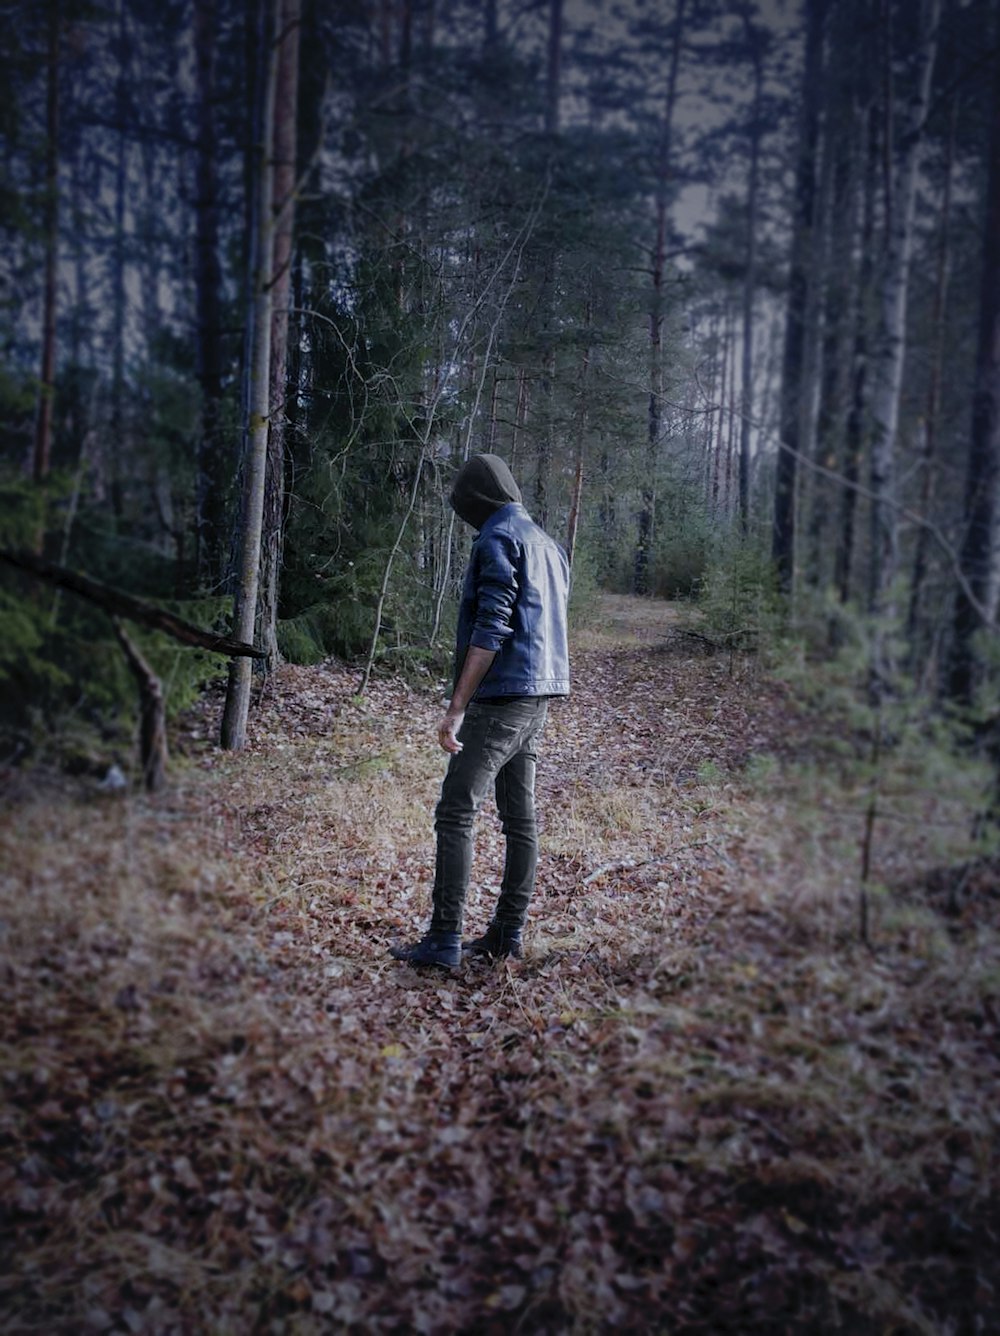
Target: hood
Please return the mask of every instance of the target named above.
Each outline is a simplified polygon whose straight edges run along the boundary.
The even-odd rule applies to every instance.
[[[458,515],[475,529],[480,529],[492,513],[501,507],[522,500],[521,493],[506,463],[498,456],[491,454],[481,454],[472,457],[461,468],[454,481],[449,499],[452,506]]]

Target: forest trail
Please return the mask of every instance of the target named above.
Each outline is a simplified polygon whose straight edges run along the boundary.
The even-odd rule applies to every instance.
[[[3,888],[3,1242],[0,1306],[4,1332],[600,1332],[953,1332],[997,1329],[998,900],[989,886],[946,923],[925,886],[950,797],[940,792],[878,852],[886,893],[875,957],[853,939],[859,807],[848,780],[820,789],[815,812],[802,806],[824,729],[752,663],[703,653],[672,606],[610,597],[574,651],[574,696],[552,708],[538,776],[544,852],[524,962],[427,973],[390,960],[386,948],[426,926],[432,870],[431,817],[444,762],[433,740],[441,692],[381,678],[358,700],[356,673],[338,665],[282,669],[251,716],[251,748],[237,757],[213,749],[220,700],[208,697],[179,730],[171,789],[159,798],[12,793],[0,829]],[[502,848],[494,813],[483,811],[466,929],[488,920]]]

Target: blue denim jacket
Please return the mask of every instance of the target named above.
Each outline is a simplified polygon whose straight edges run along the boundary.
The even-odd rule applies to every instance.
[[[503,696],[568,695],[570,687],[567,637],[568,561],[563,549],[532,521],[523,505],[512,502],[499,508],[485,521],[472,547],[458,616],[456,681],[469,645],[496,651],[496,657],[474,696],[483,700]]]

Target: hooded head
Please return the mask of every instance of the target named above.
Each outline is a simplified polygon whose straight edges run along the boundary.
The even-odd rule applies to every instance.
[[[521,493],[506,463],[498,456],[491,454],[481,454],[472,457],[461,468],[454,481],[450,495],[450,503],[458,515],[475,529],[479,530],[494,511],[513,502],[521,503]]]

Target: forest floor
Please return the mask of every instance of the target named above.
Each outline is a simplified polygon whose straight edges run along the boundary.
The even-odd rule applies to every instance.
[[[544,851],[524,961],[426,973],[390,960],[386,949],[425,928],[432,871],[431,816],[445,760],[433,741],[442,690],[378,678],[362,699],[346,666],[284,667],[253,710],[251,747],[236,757],[213,748],[220,699],[209,694],[176,731],[170,790],[152,799],[6,774],[0,832],[3,1102],[0,1108],[0,1330],[7,1332],[491,1332],[972,1333],[1000,1330],[1000,1105],[1000,880],[994,863],[968,863],[968,793],[957,783],[918,784],[902,765],[885,777],[874,841],[869,949],[857,939],[859,854],[868,794],[865,740],[747,660],[707,654],[670,605],[605,598],[598,627],[577,637],[574,696],[552,707],[538,776]],[[502,848],[494,811],[483,811],[466,929],[480,931],[490,914]]]

